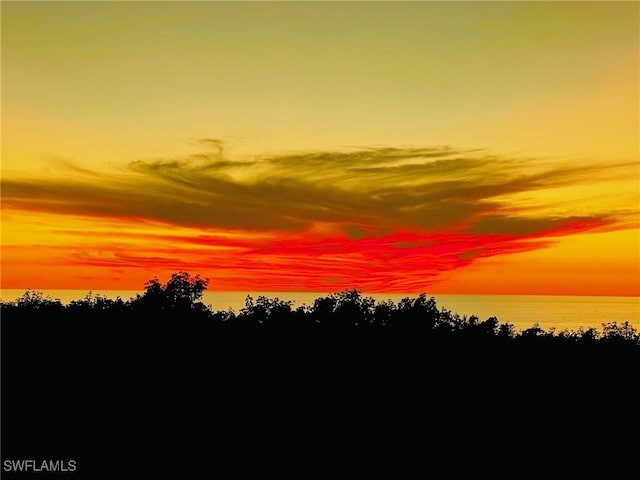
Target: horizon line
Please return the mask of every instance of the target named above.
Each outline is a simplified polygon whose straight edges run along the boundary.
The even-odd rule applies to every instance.
[[[323,291],[307,290],[205,290],[202,295],[219,293],[254,295],[279,294],[308,294],[329,295],[346,291],[357,290],[362,296],[370,296],[391,295],[396,296],[400,295],[419,296],[424,294],[428,297],[440,295],[473,296],[550,296],[573,297],[611,297],[640,298],[640,294],[636,295],[628,294],[586,294],[564,293],[504,293],[498,292],[490,293],[446,292],[430,292],[425,290],[418,292],[394,291],[372,292],[367,292],[356,287],[348,287],[346,288]],[[3,292],[28,292],[26,291],[39,292],[45,294],[49,292],[82,292],[95,294],[99,294],[103,292],[134,292],[142,294],[146,291],[144,289],[93,289],[71,288],[38,288],[26,287],[24,288],[10,288],[0,289],[0,300]]]

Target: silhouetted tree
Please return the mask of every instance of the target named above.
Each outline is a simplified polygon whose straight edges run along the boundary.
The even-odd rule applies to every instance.
[[[635,328],[626,320],[622,325],[619,325],[615,322],[603,323],[602,326],[603,326],[602,337],[606,342],[615,343],[640,343],[640,335],[637,333]]]
[[[352,289],[335,293],[331,295],[335,300],[333,312],[337,322],[341,328],[348,327],[356,327],[363,328],[371,326],[373,318],[373,311],[375,303],[374,299],[370,297],[364,297],[358,289]]]
[[[119,296],[114,299],[109,298],[103,295],[95,295],[91,292],[88,292],[84,298],[70,301],[66,308],[70,311],[75,312],[93,313],[98,312],[114,313],[117,311],[123,311],[125,308],[125,302]]]
[[[245,307],[241,310],[240,315],[245,318],[251,319],[250,323],[254,323],[271,329],[283,327],[290,319],[292,315],[291,307],[293,302],[280,300],[278,297],[271,299],[265,296],[258,296],[254,303],[253,297],[248,295],[245,300]]]
[[[29,289],[24,292],[24,294],[15,301],[14,305],[19,308],[25,310],[49,310],[49,311],[62,309],[63,305],[59,299],[54,299],[43,294],[42,292]]]
[[[397,306],[397,315],[392,315],[391,326],[405,330],[419,330],[423,332],[427,332],[433,330],[443,314],[438,310],[434,297],[428,298],[425,293],[421,293],[418,297],[414,298],[405,297],[400,300]]]
[[[179,310],[183,311],[194,310],[202,312],[206,310],[206,306],[201,301],[204,291],[208,288],[209,279],[202,279],[200,275],[192,276],[186,272],[181,272],[177,273],[173,273],[168,281],[163,285],[157,277],[146,282],[145,287],[145,291],[142,296],[138,295],[136,299],[132,301],[133,306],[155,310]]]
[[[498,325],[497,331],[497,335],[500,337],[508,339],[512,339],[516,334],[515,329],[513,324],[507,323],[503,323]]]
[[[379,302],[375,305],[373,313],[373,326],[378,327],[389,327],[392,323],[393,314],[397,307],[392,300],[388,300]]]

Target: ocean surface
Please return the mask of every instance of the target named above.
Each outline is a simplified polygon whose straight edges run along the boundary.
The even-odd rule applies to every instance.
[[[640,297],[584,296],[510,295],[479,295],[427,294],[435,298],[438,309],[445,309],[463,316],[477,315],[482,321],[494,315],[501,324],[506,323],[512,324],[516,330],[526,329],[537,324],[546,331],[567,329],[572,330],[594,328],[601,330],[603,323],[614,322],[620,324],[627,321],[640,331]],[[203,302],[216,311],[232,309],[237,313],[244,307],[247,295],[251,295],[254,299],[261,295],[273,299],[292,300],[294,307],[302,305],[312,305],[315,299],[330,294],[326,292],[205,292]],[[89,292],[85,290],[52,290],[42,292],[47,298],[60,299],[63,303],[84,298]],[[125,301],[143,292],[132,291],[91,291],[92,295],[100,295],[110,298],[120,297]],[[391,300],[397,302],[404,297],[415,298],[419,294],[364,294],[362,295],[372,297],[377,301]],[[3,302],[12,301],[21,296],[25,290],[1,290],[0,296]]]

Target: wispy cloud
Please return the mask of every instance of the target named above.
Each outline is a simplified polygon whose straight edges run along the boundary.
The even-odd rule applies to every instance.
[[[623,174],[630,165],[582,165],[555,167],[534,160],[495,156],[481,150],[461,150],[448,147],[426,148],[356,148],[348,150],[229,159],[225,155],[223,142],[206,138],[202,143],[214,150],[181,158],[138,160],[108,174],[64,165],[55,177],[2,179],[2,201],[5,208],[136,221],[143,220],[181,227],[195,227],[201,234],[185,236],[163,235],[163,243],[172,247],[142,254],[120,244],[114,256],[95,258],[79,253],[74,262],[128,267],[136,265],[176,265],[176,250],[187,265],[214,264],[231,276],[256,274],[280,288],[319,288],[327,282],[354,283],[377,290],[410,288],[444,271],[460,268],[480,257],[546,247],[553,238],[623,224],[628,213],[601,211],[577,215],[568,204],[564,214],[548,214],[544,202],[534,207],[515,207],[508,199],[512,195],[596,182],[601,178]],[[239,233],[234,239],[216,234],[225,230]],[[75,175],[66,178],[64,169],[72,169]],[[117,231],[110,238],[117,242]]]
[[[539,216],[534,219],[523,219],[529,213],[514,211],[502,197],[506,195],[593,181],[599,175],[625,166],[593,165],[549,169],[529,175],[524,161],[444,148],[372,148],[343,152],[319,152],[238,160],[224,159],[219,141],[210,140],[219,151],[182,158],[131,162],[120,174],[101,174],[82,169],[87,174],[85,179],[64,180],[64,170],[55,178],[23,179],[2,179],[2,199],[5,206],[63,213],[152,219],[180,225],[217,228],[262,229],[277,231],[303,230],[318,222],[330,222],[387,231],[399,228],[434,231],[465,226],[472,230],[488,233],[493,226],[516,234],[548,229],[563,219]]]

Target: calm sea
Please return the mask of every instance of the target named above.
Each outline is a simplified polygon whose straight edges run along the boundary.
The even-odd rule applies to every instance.
[[[510,323],[519,330],[531,327],[536,323],[542,328],[548,331],[553,328],[559,331],[563,329],[594,328],[601,330],[603,323],[627,321],[640,331],[640,297],[582,296],[505,295],[469,295],[433,294],[438,307],[467,316],[476,315],[482,320],[492,316],[497,317],[500,323]],[[244,305],[247,292],[205,292],[203,301],[217,311],[232,309],[238,313]],[[251,292],[250,294],[255,300],[259,295],[294,301],[294,307],[301,305],[311,305],[316,298],[326,296],[329,292]],[[46,296],[59,299],[64,303],[82,298],[89,293],[85,290],[53,290],[43,292]],[[120,296],[124,301],[134,297],[141,291],[95,291],[91,293],[113,298]],[[404,297],[416,298],[417,294],[363,294],[379,301],[390,300],[397,302]],[[21,296],[25,290],[2,290],[0,294],[2,301],[11,301]]]

